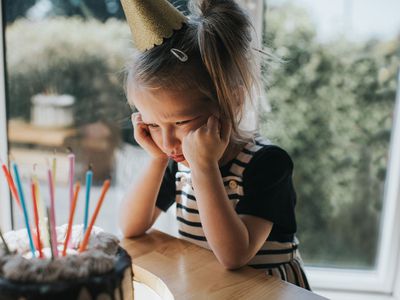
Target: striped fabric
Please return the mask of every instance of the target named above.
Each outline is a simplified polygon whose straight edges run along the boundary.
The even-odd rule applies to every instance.
[[[286,243],[267,241],[264,244],[254,257],[248,264],[253,267],[259,269],[264,269],[266,273],[272,276],[276,276],[284,280],[310,290],[303,268],[303,264],[297,249],[298,244],[297,239],[291,243]],[[196,200],[191,182],[191,176],[190,169],[179,163],[175,178],[176,182],[176,197],[177,209],[176,214],[179,226],[179,233],[181,238],[189,241],[207,249],[211,250],[208,244],[204,233],[202,227]],[[243,183],[242,179],[244,170],[254,154],[264,146],[270,144],[268,141],[258,139],[254,142],[247,144],[234,160],[228,176],[223,177],[223,182],[231,204],[234,209],[243,193]]]

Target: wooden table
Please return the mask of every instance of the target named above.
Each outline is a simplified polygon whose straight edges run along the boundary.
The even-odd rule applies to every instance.
[[[151,230],[145,235],[138,238],[124,239],[122,245],[132,257],[133,265],[134,279],[147,285],[155,291],[164,299],[170,300],[189,299],[244,299],[248,300],[255,299],[291,300],[295,299],[300,300],[304,299],[311,300],[326,299],[315,294],[274,277],[266,275],[263,271],[254,269],[250,267],[244,267],[238,270],[232,271],[224,269],[214,256],[212,252],[185,241],[178,239],[155,230]]]

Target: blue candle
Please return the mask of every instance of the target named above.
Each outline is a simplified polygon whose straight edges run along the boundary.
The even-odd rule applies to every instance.
[[[84,232],[85,234],[88,224],[89,207],[90,199],[90,192],[92,181],[93,173],[90,165],[89,168],[87,172],[86,173],[86,196],[85,203],[84,222]]]
[[[32,235],[30,228],[28,215],[24,197],[24,195],[20,178],[18,168],[15,162],[12,163],[18,190],[18,192],[21,204],[23,209],[23,213],[29,239],[30,246],[33,257],[35,257],[35,250],[33,242]]]

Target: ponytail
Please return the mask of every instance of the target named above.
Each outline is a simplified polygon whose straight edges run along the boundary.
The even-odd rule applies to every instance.
[[[254,66],[251,53],[251,23],[248,16],[238,4],[233,0],[192,0],[189,6],[193,16],[192,20],[197,26],[197,41],[201,57],[213,83],[221,111],[222,117],[228,118],[231,122],[234,133],[239,134],[238,124],[242,117],[244,105],[246,97],[251,99],[252,93],[252,88],[255,81],[255,77]]]

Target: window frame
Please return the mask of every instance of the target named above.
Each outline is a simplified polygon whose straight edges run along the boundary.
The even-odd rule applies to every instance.
[[[400,73],[399,71],[398,85],[389,150],[387,171],[380,226],[380,234],[377,247],[376,268],[370,271],[326,268],[306,266],[306,271],[313,289],[329,297],[339,299],[395,299],[400,296],[400,237],[398,228],[400,227],[400,156],[395,154],[400,152]],[[262,8],[263,2],[268,3],[268,0],[257,0],[258,9],[263,11],[264,18],[266,5]]]
[[[0,5],[0,27],[2,34],[0,45],[0,55],[1,59],[0,64],[0,156],[3,161],[7,166],[8,163],[8,150],[7,127],[6,99],[5,66],[5,47],[4,43],[5,37],[5,28],[3,28],[3,5]],[[4,178],[3,171],[0,171],[2,173],[0,176],[1,180],[0,181],[0,226],[3,231],[11,230],[12,226],[11,207],[10,195],[6,181]]]
[[[400,298],[400,237],[398,228],[400,228],[400,156],[395,154],[400,152],[400,72],[399,70],[397,81],[397,89],[389,151],[387,173],[383,198],[380,234],[378,248],[376,269],[371,271],[344,270],[339,270],[324,268],[307,267],[309,278],[313,287],[322,292],[326,291],[332,298],[343,299],[396,299]]]

